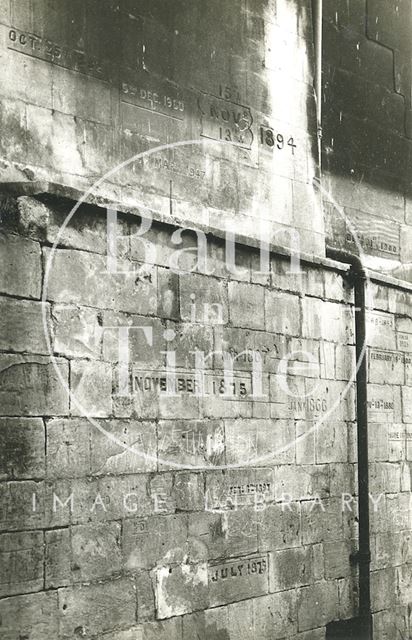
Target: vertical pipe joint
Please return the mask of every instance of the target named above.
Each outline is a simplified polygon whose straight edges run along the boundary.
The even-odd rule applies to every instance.
[[[371,640],[373,635],[371,607],[370,576],[371,553],[370,544],[369,484],[368,420],[367,397],[367,385],[366,332],[366,272],[359,257],[349,253],[331,248],[326,248],[327,257],[343,263],[350,264],[350,269],[347,275],[349,283],[354,287],[355,317],[355,344],[357,365],[356,376],[356,409],[357,431],[358,480],[359,528],[359,550],[355,557],[359,567],[359,614],[361,633],[359,640]]]
[[[312,0],[312,9],[314,36],[315,60],[315,91],[316,103],[317,125],[317,130],[319,154],[319,166],[321,169],[321,151],[322,129],[322,56],[323,42],[322,33],[323,11],[323,0]]]

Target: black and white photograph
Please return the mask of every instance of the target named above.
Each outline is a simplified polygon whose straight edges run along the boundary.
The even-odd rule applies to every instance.
[[[0,640],[412,640],[412,0],[0,0]]]

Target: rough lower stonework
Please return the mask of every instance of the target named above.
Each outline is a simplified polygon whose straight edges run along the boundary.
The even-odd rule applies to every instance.
[[[411,248],[412,244],[411,213],[411,148],[412,142],[411,77],[411,48],[412,10],[409,2],[388,2],[384,0],[352,0],[348,2],[324,2],[324,26],[323,71],[324,77],[323,160],[325,199],[328,203],[328,240],[353,252],[358,250],[354,234],[365,253],[370,267],[389,272],[411,282]]]
[[[69,227],[66,240],[57,250],[47,289],[46,316],[55,368],[49,359],[38,308],[46,256],[51,248],[44,225],[25,225],[26,210],[47,207],[47,226],[52,228],[59,203],[23,198],[2,203],[3,233],[9,247],[19,247],[1,269],[1,468],[1,631],[6,640],[86,637],[125,640],[140,638],[259,638],[324,638],[326,623],[355,616],[357,604],[357,572],[349,557],[356,548],[356,498],[355,401],[351,383],[347,396],[344,389],[353,372],[353,298],[337,269],[305,264],[299,277],[288,282],[282,275],[289,261],[274,257],[264,280],[251,268],[258,255],[254,249],[245,250],[239,276],[222,273],[218,260],[219,240],[208,239],[209,266],[216,274],[175,275],[163,264],[152,263],[149,277],[138,277],[131,240],[136,218],[124,214],[119,221],[124,233],[126,275],[104,276],[104,209],[81,208],[82,232]],[[373,566],[372,583],[375,638],[400,638],[409,625],[410,509],[410,363],[412,320],[404,314],[411,297],[396,288],[370,285],[374,308],[368,312],[369,403],[371,452],[372,532]],[[129,344],[129,395],[118,395],[119,364],[114,326],[141,327]],[[171,397],[161,391],[165,353],[171,336],[177,356],[177,394]],[[215,353],[205,367],[209,396],[195,394],[193,354],[196,348]],[[190,292],[195,292],[199,310],[206,301],[217,300],[222,307],[217,319],[186,311]],[[231,395],[222,394],[222,342],[234,359]],[[263,355],[262,397],[251,397],[252,354]],[[260,301],[259,323],[247,304],[239,311],[240,299]],[[164,243],[167,229],[154,223],[151,240]],[[153,348],[139,334],[144,327],[153,329]],[[322,426],[310,429],[339,401]],[[286,376],[278,366],[288,353]],[[15,270],[28,276],[16,281],[11,277]],[[82,417],[78,404],[86,407],[89,419]],[[303,352],[313,354],[309,368]],[[291,397],[287,388],[300,391]]]
[[[0,639],[9,640],[326,640],[329,622],[350,620],[358,614],[358,539],[356,430],[354,297],[345,266],[325,258],[328,243],[358,253],[371,269],[367,290],[367,339],[373,640],[406,640],[412,637],[412,536],[411,503],[412,419],[411,206],[411,6],[404,0],[323,0],[323,94],[315,99],[315,1],[293,0],[0,0]],[[318,124],[323,128],[321,159],[318,153]]]

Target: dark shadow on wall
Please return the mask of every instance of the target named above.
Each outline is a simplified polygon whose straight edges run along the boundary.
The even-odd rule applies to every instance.
[[[392,190],[404,192],[411,190],[412,160],[411,76],[412,66],[412,9],[410,1],[389,2],[385,0],[329,0],[324,3],[323,128],[323,166],[326,171],[360,180]]]

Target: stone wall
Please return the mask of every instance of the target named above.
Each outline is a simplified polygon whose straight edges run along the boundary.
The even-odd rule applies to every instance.
[[[350,2],[324,2],[323,113],[323,159],[325,198],[329,220],[327,239],[354,252],[358,250],[353,237],[355,233],[372,269],[384,270],[410,282],[412,257],[411,178],[412,121],[411,114],[411,47],[412,11],[410,2],[389,2],[385,0],[350,0]]]
[[[313,185],[317,164],[311,1],[305,0],[145,1],[77,0],[0,0],[0,176],[2,196],[0,215],[0,634],[6,640],[163,640],[324,640],[327,623],[357,615],[357,567],[350,558],[357,542],[353,297],[337,265],[324,259],[326,241],[354,250],[352,223],[371,265],[407,278],[410,259],[409,165],[410,155],[410,60],[407,3],[366,2],[325,2],[324,80],[323,209]],[[410,636],[411,515],[410,511],[412,318],[410,288],[386,281],[369,284],[368,346],[372,535],[372,588],[375,640],[403,640]],[[262,268],[255,240],[261,237],[285,248],[294,231],[305,257],[297,274],[288,259],[271,255],[269,272]],[[236,246],[236,265],[230,263],[223,238],[227,229],[244,238]],[[90,189],[92,204],[82,204],[66,225],[74,200]],[[199,263],[196,247],[203,238],[207,244],[207,264]],[[179,231],[180,224],[203,228],[207,235]],[[116,231],[115,254],[107,230]]]
[[[117,203],[151,210],[156,216],[180,223],[203,224],[225,229],[235,218],[237,230],[249,236],[278,234],[276,244],[289,245],[288,229],[299,229],[303,252],[324,254],[324,222],[312,182],[317,166],[316,122],[313,83],[313,38],[310,0],[209,0],[207,7],[202,0],[77,0],[69,3],[65,0],[8,0],[0,3],[1,128],[6,132],[0,143],[0,180],[4,182],[44,180],[103,195]],[[306,217],[306,210],[313,209],[313,219]],[[95,183],[109,172],[105,180]]]
[[[109,640],[156,639],[323,639],[327,622],[356,615],[357,572],[349,557],[356,546],[356,435],[353,383],[345,390],[353,372],[353,299],[339,271],[321,264],[301,264],[301,275],[290,274],[290,261],[272,256],[270,273],[259,273],[258,251],[237,246],[237,273],[226,272],[222,242],[210,235],[208,275],[194,268],[192,253],[181,254],[181,274],[171,270],[173,228],[155,223],[145,237],[157,250],[151,264],[142,265],[143,246],[136,232],[140,222],[135,216],[118,215],[121,273],[111,274],[106,267],[106,210],[84,205],[73,218],[55,247],[56,233],[71,205],[66,200],[24,197],[2,200],[0,351],[1,446],[0,627],[4,640],[84,637]],[[409,293],[371,284],[368,316],[373,568],[372,581],[376,640],[404,638],[409,632],[410,574],[410,424],[412,324]],[[119,327],[138,327],[129,333],[128,393],[120,391]],[[194,350],[215,354],[205,362],[206,396],[196,393]],[[176,395],[166,395],[166,352],[176,352]],[[262,394],[252,396],[253,358],[263,358]],[[235,357],[232,383],[224,390],[222,350]],[[194,249],[194,238],[188,234],[182,247]]]

